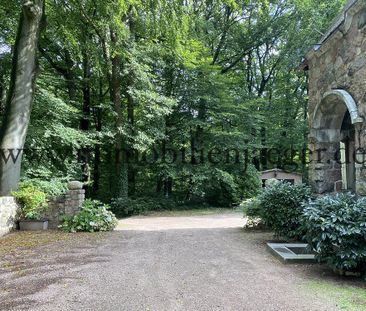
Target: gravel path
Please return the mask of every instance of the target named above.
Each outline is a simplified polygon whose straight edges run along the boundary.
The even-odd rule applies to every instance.
[[[238,213],[206,216],[176,217],[135,217],[122,220],[118,231],[104,235],[97,240],[80,238],[80,241],[63,241],[39,248],[31,254],[12,257],[14,261],[6,269],[6,258],[0,261],[3,267],[0,271],[0,310],[55,311],[59,310],[128,311],[172,311],[177,310],[198,311],[233,310],[264,311],[291,310],[332,311],[338,309],[332,303],[311,294],[306,289],[305,284],[313,278],[304,266],[284,266],[266,251],[264,241],[272,238],[268,233],[246,232],[241,229],[244,221]]]

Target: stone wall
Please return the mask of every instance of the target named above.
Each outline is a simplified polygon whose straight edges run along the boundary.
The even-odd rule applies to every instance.
[[[313,161],[310,166],[310,179],[315,190],[319,193],[328,192],[338,187],[340,168],[333,161],[335,155],[331,153],[339,146],[334,146],[329,149],[329,145],[339,143],[339,138],[331,137],[339,135],[338,128],[333,124],[329,125],[335,118],[329,116],[328,121],[323,121],[322,127],[314,124],[319,122],[316,117],[319,106],[325,99],[325,94],[337,90],[343,90],[350,94],[357,106],[357,112],[361,120],[354,123],[355,129],[355,150],[366,149],[366,126],[364,120],[366,112],[366,0],[353,0],[348,3],[343,13],[320,43],[306,55],[306,66],[309,70],[309,123],[311,131],[310,138],[310,149],[328,149],[325,153],[325,158],[319,164],[316,159],[317,153],[313,153]],[[366,195],[366,163],[355,163],[356,192],[361,195]],[[337,118],[337,112],[340,118],[344,116],[343,107],[334,102],[334,98],[330,97],[319,110],[325,109],[322,114],[332,114]]]
[[[49,229],[57,229],[60,224],[63,216],[70,216],[74,215],[79,212],[82,205],[85,199],[85,191],[82,187],[82,183],[78,182],[70,182],[68,185],[68,191],[63,195],[56,198],[50,199],[49,203],[49,207],[47,213],[43,216],[49,220]]]
[[[328,91],[334,89],[344,89],[348,91],[359,105],[360,111],[362,115],[366,114],[366,49],[366,3],[363,1],[358,1],[349,10],[345,12],[344,21],[318,48],[310,51],[306,57],[309,67],[309,109],[310,123],[316,106],[322,99],[324,94]]]
[[[1,236],[10,232],[15,226],[15,222],[18,209],[18,206],[13,197],[0,197],[0,236]]]
[[[67,215],[72,216],[79,212],[85,199],[85,190],[81,188],[83,187],[82,183],[74,181],[68,184],[68,190],[65,194],[55,198],[51,198],[49,201],[49,207],[47,211],[43,216],[49,220],[49,229],[57,229],[61,221],[63,216]],[[13,197],[0,197],[0,236],[9,233],[11,230],[16,228],[17,214],[19,207]]]

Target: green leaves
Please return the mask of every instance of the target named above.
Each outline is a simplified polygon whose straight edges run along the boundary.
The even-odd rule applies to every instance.
[[[302,218],[302,223],[306,231],[306,239],[317,254],[318,259],[322,261],[326,261],[332,268],[340,270],[364,270],[366,262],[366,229],[365,225],[366,213],[366,198],[358,198],[352,194],[345,194],[327,195],[311,201],[304,206],[304,210]]]
[[[156,145],[188,150],[193,146],[207,150],[220,145],[225,149],[247,150],[250,155],[254,149],[300,149],[306,144],[307,84],[306,77],[295,69],[308,49],[318,38],[341,8],[344,0],[289,0],[245,0],[186,1],[166,0],[107,0],[103,1],[79,0],[47,1],[47,26],[41,37],[40,71],[26,147],[30,149],[40,149],[42,154],[26,154],[23,166],[23,177],[53,182],[57,180],[90,178],[90,188],[95,185],[99,193],[89,192],[109,202],[114,193],[116,144],[143,152]],[[132,190],[136,185],[136,193],[149,196],[160,190],[160,183],[172,178],[172,194],[180,200],[232,204],[256,194],[259,187],[256,168],[244,173],[243,163],[237,166],[224,164],[192,166],[180,163],[163,164],[143,168],[130,165],[126,170],[130,177],[129,185]],[[19,6],[8,3],[0,3],[0,45],[4,42],[9,48],[13,42],[18,18]],[[119,105],[113,106],[111,92],[112,58],[118,55],[121,59],[115,71],[121,71],[116,95],[120,96]],[[6,89],[2,90],[9,78],[10,48],[5,59],[0,57],[0,98]],[[88,172],[82,172],[80,160],[87,161]],[[267,164],[284,168],[286,160]],[[292,161],[301,164],[300,156],[296,156]],[[267,165],[256,163],[258,171]],[[334,224],[340,220],[333,218]]]
[[[35,220],[39,220],[42,218],[43,212],[47,209],[48,205],[47,200],[47,194],[41,190],[36,186],[29,182],[21,184],[19,190],[11,193],[16,199],[21,206],[20,214],[21,218],[26,219]]]
[[[89,232],[108,231],[112,231],[116,227],[118,222],[115,216],[109,209],[110,207],[107,205],[95,200],[86,200],[83,205],[81,211],[77,214],[73,216],[68,216],[64,217],[62,224],[60,226],[61,229],[68,232],[82,232],[80,231]]]
[[[274,231],[276,235],[296,239],[301,239],[303,234],[303,229],[300,222],[303,209],[302,203],[307,201],[311,195],[311,191],[309,187],[305,185],[294,185],[284,182],[278,182],[263,189],[261,193],[257,197],[255,201],[247,203],[246,208],[248,211],[248,216],[261,218],[268,227]]]

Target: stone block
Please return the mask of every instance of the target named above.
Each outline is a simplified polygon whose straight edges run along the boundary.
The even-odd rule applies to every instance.
[[[83,188],[83,183],[78,181],[70,181],[67,186],[69,190],[78,190]]]
[[[312,180],[316,181],[317,180],[324,180],[325,173],[324,170],[314,170],[310,172],[310,176]]]
[[[326,173],[327,180],[330,182],[334,182],[333,183],[337,181],[342,179],[341,171],[339,170],[328,170]]]
[[[344,189],[343,182],[342,180],[338,180],[340,181],[336,181],[334,184],[334,191],[336,192],[340,192]]]
[[[357,182],[356,183],[356,190],[357,194],[361,195],[362,196],[366,196],[366,182],[364,181],[359,181]]]

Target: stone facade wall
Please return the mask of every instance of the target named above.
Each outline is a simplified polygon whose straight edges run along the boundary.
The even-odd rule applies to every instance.
[[[15,222],[18,209],[18,205],[13,197],[0,197],[0,236],[1,236],[10,232],[15,226]]]
[[[352,0],[347,7],[339,24],[331,30],[329,37],[325,38],[322,43],[307,54],[306,59],[309,70],[309,115],[310,129],[314,128],[316,107],[324,100],[324,94],[333,90],[344,90],[352,96],[358,108],[359,115],[364,118],[366,114],[366,2],[362,0],[356,1]],[[310,166],[310,180],[319,193],[333,191],[339,174],[339,165],[333,162],[334,156],[333,152],[338,146],[332,146],[331,141],[322,140],[323,133],[310,133],[309,150],[315,150],[320,148],[327,149],[324,155],[326,159],[318,163],[315,158],[317,154],[313,153],[313,161]],[[366,195],[366,164],[356,164],[356,192],[361,195]],[[360,122],[357,126],[355,136],[355,149],[366,148],[366,122]],[[328,104],[330,111],[337,108],[330,100]],[[333,135],[329,129],[327,135]]]
[[[306,57],[309,65],[309,110],[310,122],[317,104],[321,101],[324,94],[333,89],[344,89],[348,91],[359,105],[359,108],[362,115],[366,115],[366,11],[366,3],[363,1],[359,1],[345,13],[345,21],[321,46],[318,50],[311,51]]]
[[[341,166],[335,159],[335,155],[340,147],[332,143],[322,143],[321,146],[319,144],[314,144],[310,143],[310,149],[313,153],[314,157],[310,167],[309,177],[311,181],[313,188],[319,194],[331,192],[338,190],[334,187],[342,180],[341,171]],[[321,161],[317,161],[318,156],[322,158]],[[317,151],[317,147],[321,149],[321,151]]]

